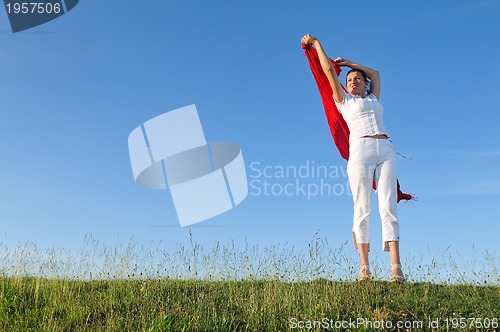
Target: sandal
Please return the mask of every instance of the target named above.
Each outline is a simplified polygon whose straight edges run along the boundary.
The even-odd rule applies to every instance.
[[[361,265],[360,268],[360,272],[357,278],[357,281],[364,281],[371,280],[371,275],[369,265]]]
[[[391,264],[392,270],[392,275],[390,279],[390,282],[397,283],[404,283],[406,280],[402,271],[402,265],[400,264]],[[396,274],[394,272],[395,269],[398,269],[400,273]]]

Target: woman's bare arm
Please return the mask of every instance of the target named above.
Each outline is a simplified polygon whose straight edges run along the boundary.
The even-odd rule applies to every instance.
[[[343,101],[344,95],[344,91],[331,62],[318,39],[308,34],[302,38],[301,42],[305,44],[312,45],[314,46],[318,54],[319,59],[323,70],[328,79],[333,91],[333,96],[335,100],[339,103]]]

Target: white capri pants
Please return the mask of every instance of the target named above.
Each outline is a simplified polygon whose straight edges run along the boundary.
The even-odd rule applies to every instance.
[[[383,251],[389,251],[388,241],[399,241],[400,235],[399,224],[397,216],[397,192],[396,159],[394,150],[389,139],[362,138],[354,139],[350,144],[350,153],[347,167],[350,186],[352,192],[354,204],[353,229],[353,239],[355,248],[357,249],[357,243],[366,244],[370,244],[370,221],[372,190],[373,181],[375,180],[377,191],[382,228]]]

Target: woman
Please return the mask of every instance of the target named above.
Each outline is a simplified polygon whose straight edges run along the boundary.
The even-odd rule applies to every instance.
[[[332,64],[318,39],[308,34],[302,38],[301,42],[315,47],[323,70],[329,81],[333,91],[333,97],[336,105],[350,129],[349,143],[349,157],[347,170],[354,203],[353,232],[353,240],[360,257],[360,272],[357,280],[362,281],[371,279],[369,263],[370,236],[369,231],[373,180],[376,183],[380,214],[382,222],[383,244],[383,250],[390,252],[392,271],[391,282],[404,282],[405,279],[400,262],[399,243],[399,224],[397,216],[397,186],[395,154],[390,141],[388,132],[383,123],[383,107],[379,100],[380,96],[380,76],[378,71],[339,57],[333,61],[339,66],[345,66],[351,68],[346,77],[346,86],[348,93],[345,92],[336,74]]]

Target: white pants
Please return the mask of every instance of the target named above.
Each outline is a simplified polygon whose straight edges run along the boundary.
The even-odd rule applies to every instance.
[[[347,170],[354,203],[353,232],[354,245],[357,250],[357,243],[366,244],[370,243],[370,221],[372,190],[373,180],[376,183],[379,207],[382,224],[383,251],[389,251],[388,241],[399,241],[399,223],[397,217],[397,185],[395,153],[391,143],[388,139],[362,138],[353,140],[350,144],[350,152]]]

